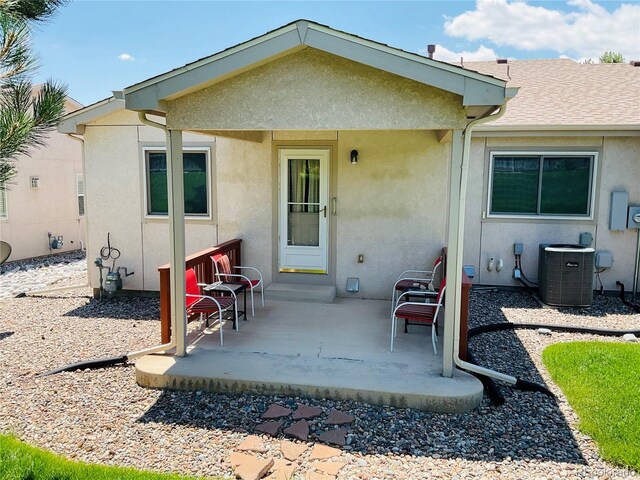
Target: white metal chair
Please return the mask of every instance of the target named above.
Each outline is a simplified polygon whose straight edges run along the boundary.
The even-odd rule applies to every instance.
[[[442,263],[442,257],[438,257],[434,263],[432,270],[406,270],[399,275],[397,280],[393,286],[391,311],[393,312],[397,302],[397,295],[410,291],[422,291],[431,292],[432,295],[436,295],[433,284],[437,275],[438,270]]]
[[[397,319],[403,319],[416,323],[426,325],[431,325],[431,331],[432,343],[434,354],[437,354],[437,321],[440,310],[444,308],[443,298],[446,287],[445,279],[443,279],[434,303],[412,302],[403,302],[402,299],[404,295],[428,295],[428,292],[405,292],[398,298],[397,303],[392,313],[391,320],[391,338],[390,351],[393,351],[394,338],[397,336]]]
[[[200,314],[200,319],[205,318],[207,327],[209,326],[209,322],[211,314],[217,314],[215,321],[220,324],[220,344],[223,345],[223,331],[222,326],[224,312],[234,308],[234,321],[236,331],[239,330],[239,326],[237,304],[237,299],[235,293],[230,288],[231,296],[209,296],[201,294],[200,287],[207,284],[198,284],[195,270],[191,268],[186,271],[185,277],[186,303],[186,308],[187,316]]]
[[[215,278],[220,281],[228,283],[240,283],[250,290],[251,301],[252,317],[255,317],[254,298],[254,290],[260,287],[261,303],[264,308],[264,287],[263,278],[260,271],[254,267],[240,266],[231,266],[229,257],[225,254],[216,254],[211,257],[215,272]],[[248,275],[234,274],[231,269],[244,270],[248,270],[253,272],[259,277],[256,279],[251,279]],[[233,279],[239,279],[236,281]]]

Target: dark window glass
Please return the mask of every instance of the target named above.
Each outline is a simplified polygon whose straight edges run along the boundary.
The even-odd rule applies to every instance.
[[[590,196],[593,158],[589,156],[548,156],[540,155],[506,156],[494,156],[493,163],[490,213],[495,214],[551,215],[568,215],[585,216],[590,214]]]
[[[208,215],[207,170],[206,152],[183,152],[184,166],[184,181],[185,215]],[[148,181],[148,213],[152,215],[166,215],[168,211],[166,152],[147,152]]]
[[[494,157],[494,165],[491,202],[491,213],[512,213],[535,214],[537,210],[539,175],[539,157],[508,157]]]
[[[589,157],[545,157],[543,163],[540,214],[589,215],[589,201],[591,162]]]

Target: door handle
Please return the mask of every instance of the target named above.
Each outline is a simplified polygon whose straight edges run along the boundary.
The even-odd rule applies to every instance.
[[[324,218],[328,217],[327,216],[327,206],[325,205],[322,210]]]

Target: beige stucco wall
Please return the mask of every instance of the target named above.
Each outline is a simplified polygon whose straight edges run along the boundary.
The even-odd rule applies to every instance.
[[[76,184],[76,174],[82,174],[82,148],[80,142],[54,131],[49,136],[45,147],[31,149],[29,156],[21,156],[16,163],[18,174],[12,180],[6,193],[8,215],[6,220],[0,220],[0,239],[9,243],[13,249],[9,261],[80,249],[85,239],[84,232],[85,216],[79,217]],[[64,248],[50,251],[48,232],[56,236],[63,236]],[[29,181],[32,176],[39,176],[39,189],[32,189]],[[69,108],[77,108],[78,104],[72,103]]]
[[[465,114],[459,96],[323,52],[307,48],[246,72],[205,89],[183,96],[167,104],[167,123],[171,128],[253,130],[371,129],[415,129],[460,128],[465,123]]]
[[[609,212],[611,192],[615,190],[627,190],[630,204],[640,204],[640,138],[636,137],[547,137],[541,138],[515,137],[510,138],[477,138],[473,140],[470,164],[465,230],[464,262],[475,266],[478,273],[474,282],[483,284],[520,286],[511,277],[514,265],[513,242],[520,242],[524,244],[523,266],[525,274],[533,281],[537,281],[538,257],[538,244],[543,243],[579,243],[579,233],[590,232],[594,238],[593,246],[598,250],[610,250],[614,256],[614,267],[600,275],[606,290],[618,290],[614,281],[619,280],[631,286],[633,275],[633,261],[635,253],[635,231],[614,232],[609,230]],[[595,216],[593,221],[488,219],[482,218],[487,208],[488,153],[493,148],[505,147],[530,150],[554,148],[562,149],[585,148],[600,152],[595,200]],[[486,270],[490,257],[504,260],[504,269],[500,272]]]
[[[337,171],[337,261],[336,284],[339,295],[351,295],[361,298],[390,298],[392,287],[399,273],[406,269],[423,269],[430,267],[444,245],[446,234],[447,185],[450,144],[439,144],[433,132],[423,131],[374,132],[339,131]],[[347,294],[345,290],[347,277],[360,277],[360,293]],[[349,153],[353,148],[359,151],[358,165],[349,164]],[[358,254],[364,254],[364,264],[357,263]]]
[[[122,252],[115,266],[125,266],[136,274],[125,279],[123,288],[131,290],[159,290],[158,266],[169,262],[169,227],[166,219],[146,218],[144,209],[143,164],[142,146],[165,146],[166,141],[164,131],[139,124],[136,113],[119,111],[87,127],[85,133],[86,178],[88,223],[87,253],[91,285],[96,289],[99,285],[99,273],[92,261],[100,255],[100,249],[107,245],[107,234],[111,233],[111,245]],[[204,220],[187,220],[186,231],[186,250],[191,253],[218,244],[215,211],[216,203],[215,187],[212,192],[212,218]],[[211,148],[212,172],[216,172],[216,138],[186,132],[182,138],[185,145],[205,145]]]

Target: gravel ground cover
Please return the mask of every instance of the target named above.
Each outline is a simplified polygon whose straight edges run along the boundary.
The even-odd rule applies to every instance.
[[[24,292],[64,286],[81,285],[87,283],[86,272],[86,259],[84,251],[73,251],[67,253],[51,255],[34,259],[27,259],[11,262],[7,262],[0,267],[0,298],[8,298]]]
[[[610,338],[558,333],[546,336],[533,331],[509,331],[481,335],[471,340],[471,347],[480,363],[530,381],[545,382],[557,396],[555,400],[540,394],[502,388],[507,403],[493,408],[486,398],[476,412],[448,415],[381,407],[350,401],[311,400],[267,395],[220,395],[203,392],[174,392],[143,389],[135,383],[133,366],[127,366],[38,377],[38,373],[83,359],[114,355],[156,344],[159,336],[159,300],[152,298],[119,298],[101,302],[91,299],[89,288],[34,297],[0,299],[0,432],[12,432],[27,442],[79,460],[185,474],[233,476],[228,456],[262,421],[259,416],[273,403],[294,408],[297,401],[321,407],[324,418],[333,407],[355,415],[341,460],[348,462],[337,478],[352,479],[513,478],[639,478],[634,473],[602,462],[591,439],[575,430],[577,419],[560,390],[551,383],[540,359],[544,346],[557,342],[591,339],[616,341]],[[597,297],[591,309],[546,309],[528,295],[502,292],[472,293],[470,320],[473,325],[505,321],[561,323],[622,328],[640,328],[640,318],[615,298]],[[262,437],[272,457],[279,457],[280,438]],[[311,420],[310,446],[320,432],[320,420]],[[297,472],[305,472],[309,464],[308,454],[304,454]]]

